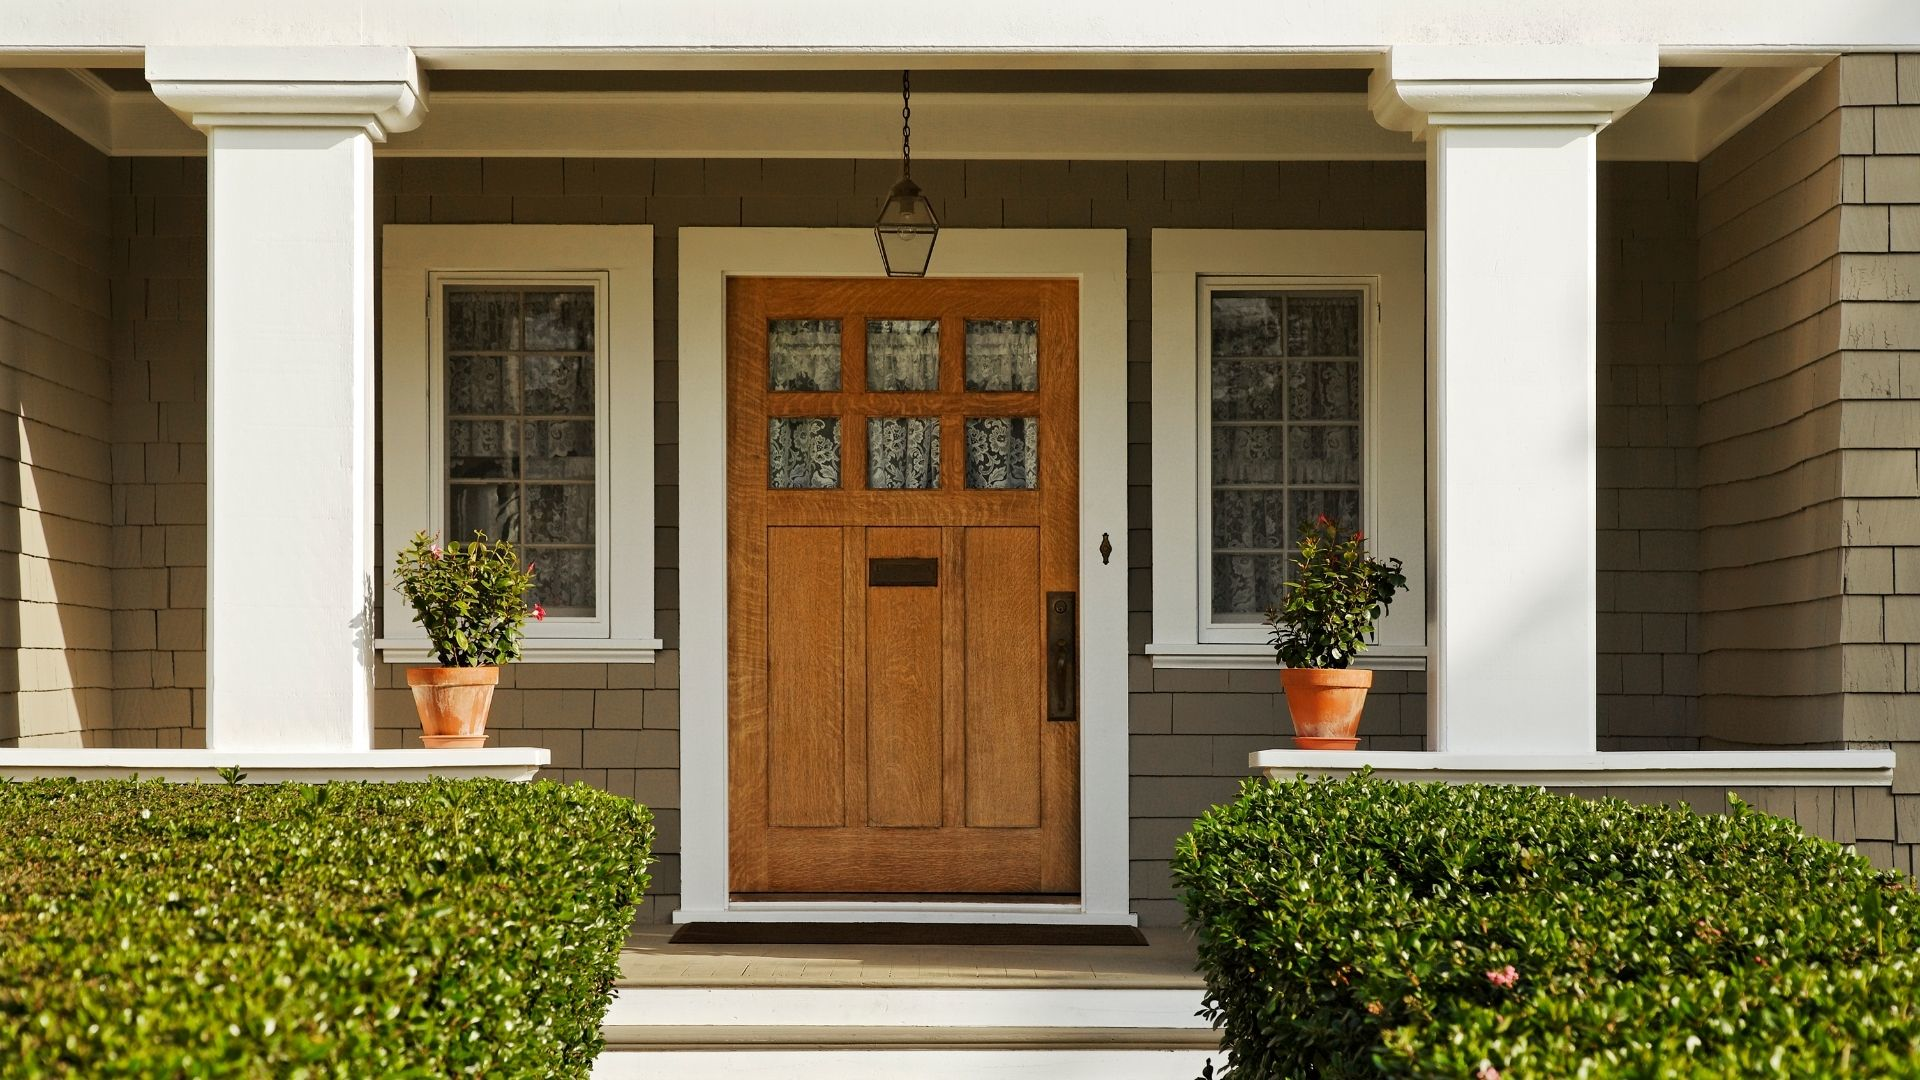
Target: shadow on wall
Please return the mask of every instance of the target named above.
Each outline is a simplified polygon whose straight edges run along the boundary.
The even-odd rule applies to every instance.
[[[103,443],[28,420],[33,409],[21,384],[28,379],[10,367],[0,366],[0,456],[9,466],[0,472],[0,600],[0,644],[8,658],[0,664],[0,746],[104,746],[112,744],[111,574],[109,568],[110,486],[50,468],[51,461],[106,476],[108,451]],[[5,338],[19,331],[0,322],[0,355],[9,355]]]

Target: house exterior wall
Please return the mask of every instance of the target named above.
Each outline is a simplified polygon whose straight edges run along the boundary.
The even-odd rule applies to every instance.
[[[114,556],[115,744],[133,747],[203,746],[205,721],[206,405],[206,167],[202,158],[113,159],[110,202],[113,222],[113,542]]]
[[[504,741],[548,747],[554,778],[583,781],[636,797],[659,811],[662,857],[647,917],[662,918],[677,904],[679,684],[677,534],[677,229],[684,225],[865,226],[896,167],[888,161],[541,159],[380,159],[376,172],[376,212],[382,223],[649,223],[656,226],[657,624],[666,646],[655,665],[524,664],[505,671],[492,720]],[[1123,227],[1129,230],[1130,593],[1133,886],[1136,908],[1150,924],[1178,919],[1165,859],[1194,816],[1232,793],[1251,750],[1270,748],[1285,726],[1273,671],[1154,670],[1143,653],[1151,622],[1149,233],[1152,228],[1421,228],[1424,217],[1424,174],[1419,164],[975,162],[916,162],[916,174],[939,200],[943,224],[958,227]],[[1691,166],[1612,163],[1602,166],[1602,337],[1602,744],[1635,748],[1691,746],[1691,377]],[[115,386],[117,586],[125,675],[116,692],[117,738],[124,745],[196,745],[203,741],[204,469],[204,162],[162,158],[113,162],[117,380]],[[1362,728],[1369,747],[1418,750],[1424,743],[1424,679],[1419,672],[1381,671]],[[376,695],[376,746],[416,745],[417,723],[400,668],[382,665]]]
[[[1920,751],[1920,654],[1910,656],[1920,639],[1920,528],[1920,367],[1920,168],[1920,56],[1849,55],[1836,62],[1700,164],[1700,413],[1702,589],[1702,730],[1710,745],[1887,745]],[[1920,773],[1904,768],[1905,790],[1920,790]]]
[[[111,734],[116,662],[112,613],[112,430],[108,303],[108,159],[9,93],[0,89],[0,424],[0,457],[6,461],[0,494],[7,515],[0,536],[5,568],[0,571],[0,650],[0,745],[51,746],[104,745]]]

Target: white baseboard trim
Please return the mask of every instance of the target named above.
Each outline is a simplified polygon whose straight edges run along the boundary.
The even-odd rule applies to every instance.
[[[355,751],[237,751],[161,748],[0,748],[0,777],[16,780],[71,778],[86,780],[137,778],[179,782],[222,783],[222,769],[238,769],[247,784],[347,781],[396,782],[444,778],[488,778],[526,782],[551,760],[550,750],[539,747],[500,746],[450,750],[410,749]]]
[[[1516,784],[1549,787],[1637,787],[1660,788],[1707,787],[1890,787],[1896,754],[1891,750],[1617,752],[1578,754],[1511,755],[1443,752],[1265,750],[1249,754],[1249,766],[1271,778],[1346,776],[1369,766],[1377,777],[1393,780]]]

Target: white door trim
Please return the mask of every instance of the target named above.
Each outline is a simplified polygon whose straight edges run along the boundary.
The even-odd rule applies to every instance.
[[[1061,921],[1064,913],[1086,922],[1130,924],[1128,877],[1126,414],[1126,236],[1123,230],[954,230],[942,230],[932,266],[936,277],[1070,277],[1080,280],[1080,415],[1081,803],[1082,901],[1041,915],[1028,905],[969,905],[969,909],[1007,921]],[[872,232],[860,229],[690,228],[680,230],[679,325],[680,464],[682,907],[673,914],[676,922],[753,918],[752,907],[732,904],[728,893],[727,678],[725,283],[729,276],[881,276]],[[863,921],[916,921],[933,914],[922,905],[906,904],[810,904],[788,918],[827,919],[857,911]],[[1112,544],[1110,562],[1098,552],[1104,534]]]

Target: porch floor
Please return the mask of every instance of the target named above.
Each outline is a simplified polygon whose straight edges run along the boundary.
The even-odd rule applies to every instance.
[[[673,926],[636,928],[621,956],[620,987],[832,987],[907,988],[1154,989],[1203,990],[1204,983],[1195,968],[1195,948],[1184,929],[1146,928],[1147,946],[1043,946],[745,945],[669,944]]]

